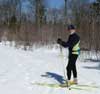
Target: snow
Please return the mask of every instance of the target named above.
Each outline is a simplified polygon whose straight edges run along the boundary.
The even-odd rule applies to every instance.
[[[36,82],[43,83],[58,83],[63,81],[63,78],[60,77],[64,76],[64,69],[67,64],[67,51],[68,50],[64,49],[64,54],[63,58],[60,54],[59,49],[54,49],[56,48],[50,49],[46,48],[48,47],[43,47],[30,51],[26,51],[5,45],[1,43],[0,46],[0,94],[91,94],[100,94],[100,89],[91,89],[90,91],[76,90],[70,90],[70,91],[65,88],[54,88],[43,86],[36,85],[32,85],[32,83]],[[79,83],[84,84],[90,84],[92,83],[96,85],[100,86],[100,61],[95,62],[91,60],[86,60],[85,62],[81,60],[82,58],[82,56],[80,60],[80,57],[77,62],[78,71],[78,75]]]

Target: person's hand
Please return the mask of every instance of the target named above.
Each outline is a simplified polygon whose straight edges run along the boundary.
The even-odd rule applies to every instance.
[[[57,41],[58,44],[61,44],[62,43],[62,39],[58,38]]]

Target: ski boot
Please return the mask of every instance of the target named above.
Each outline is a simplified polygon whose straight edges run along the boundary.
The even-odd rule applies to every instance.
[[[78,84],[78,82],[77,78],[74,78],[73,82],[75,83],[73,84]]]

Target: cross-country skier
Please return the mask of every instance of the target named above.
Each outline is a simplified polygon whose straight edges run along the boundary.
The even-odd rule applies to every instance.
[[[80,44],[80,38],[76,33],[76,29],[74,25],[69,25],[68,27],[68,31],[70,31],[70,34],[67,42],[63,41],[61,40],[63,39],[58,38],[57,41],[57,43],[64,47],[68,47],[69,51],[68,63],[67,68],[66,66],[67,72],[68,84],[70,87],[71,81],[71,75],[73,72],[73,78],[74,76],[73,82],[74,84],[78,84],[77,77],[77,76],[76,61],[79,55],[80,51],[79,42]]]

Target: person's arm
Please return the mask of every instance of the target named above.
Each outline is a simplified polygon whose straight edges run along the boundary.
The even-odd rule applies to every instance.
[[[67,42],[63,41],[60,39],[59,38],[57,43],[64,47],[69,47],[73,48],[73,47],[80,39],[80,37],[75,35],[71,36],[70,35]]]
[[[59,38],[57,41],[57,43],[66,48],[66,47],[70,47],[71,46],[71,42],[72,42],[70,35],[69,38],[67,42],[63,41],[61,41],[63,40]]]

